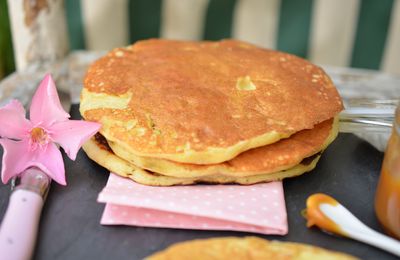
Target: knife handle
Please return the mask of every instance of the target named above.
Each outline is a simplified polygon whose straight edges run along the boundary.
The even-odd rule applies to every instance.
[[[8,259],[12,260],[27,259],[31,258],[35,243],[38,227],[41,212],[44,202],[43,198],[40,195],[33,191],[21,189],[18,189],[11,193],[8,207],[0,227],[0,259]]]

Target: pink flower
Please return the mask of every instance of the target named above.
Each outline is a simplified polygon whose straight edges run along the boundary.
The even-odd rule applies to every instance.
[[[26,169],[30,167],[35,166],[39,168],[55,181],[62,185],[66,185],[64,164],[61,153],[55,143],[59,144],[64,150],[70,159],[75,160],[77,152],[84,142],[97,132],[101,126],[97,123],[78,120],[69,120],[70,115],[63,110],[56,89],[55,84],[50,75],[46,75],[40,84],[32,100],[30,110],[30,120],[25,118],[25,110],[19,101],[13,100],[0,109],[0,120],[1,124],[0,131],[0,142],[4,150],[3,155],[1,177],[3,183],[7,183],[9,179],[20,174]]]

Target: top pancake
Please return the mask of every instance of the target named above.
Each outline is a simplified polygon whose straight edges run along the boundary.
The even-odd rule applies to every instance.
[[[311,129],[314,125],[333,117],[342,109],[342,103],[337,91],[329,78],[322,69],[298,57],[280,52],[263,49],[240,41],[228,40],[217,42],[194,42],[163,40],[149,40],[139,42],[131,46],[114,50],[90,66],[84,82],[84,88],[81,95],[81,114],[87,120],[100,122],[103,126],[100,132],[109,140],[114,142],[136,155],[162,158],[180,162],[203,164],[219,163],[233,158],[240,153],[249,149],[273,143],[303,129]]]

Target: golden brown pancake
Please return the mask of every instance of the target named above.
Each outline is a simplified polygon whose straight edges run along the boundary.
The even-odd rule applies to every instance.
[[[86,142],[83,146],[83,148],[89,158],[110,171],[123,177],[127,177],[138,183],[146,185],[159,186],[186,185],[201,183],[223,184],[232,183],[247,185],[251,184],[281,180],[285,178],[297,176],[314,169],[320,157],[320,153],[304,159],[297,165],[288,169],[272,173],[241,177],[229,176],[218,174],[203,176],[182,178],[168,176],[145,170],[117,156],[113,153],[104,137],[98,134]]]
[[[169,160],[149,157],[141,157],[131,153],[112,142],[108,142],[111,148],[116,155],[144,169],[161,174],[174,177],[183,178],[205,176],[218,174],[227,176],[242,177],[276,172],[291,168],[298,164],[305,158],[315,154],[323,150],[336,138],[338,131],[338,124],[337,120],[330,119],[316,125],[313,129],[300,131],[290,137],[268,145],[243,152],[236,157],[228,161],[218,164],[207,165],[189,164],[174,162]]]
[[[91,65],[85,78],[80,110],[84,119],[102,123],[101,132],[105,137],[135,155],[167,159],[178,162],[200,164],[212,164],[230,160],[245,151],[272,143],[305,129],[311,129],[317,124],[334,117],[342,108],[342,103],[337,91],[329,78],[322,69],[301,58],[288,54],[260,48],[240,41],[228,40],[217,42],[195,42],[164,40],[148,40],[139,42],[131,46],[114,50]]]
[[[148,260],[165,260],[170,259],[178,260],[183,259],[200,260],[222,260],[229,259],[256,260],[272,259],[276,260],[301,259],[346,260],[351,260],[358,259],[350,255],[339,252],[332,251],[314,246],[305,244],[288,242],[270,241],[255,237],[246,237],[242,238],[236,237],[224,237],[220,238],[203,239],[181,242],[173,245],[165,249],[146,258]]]

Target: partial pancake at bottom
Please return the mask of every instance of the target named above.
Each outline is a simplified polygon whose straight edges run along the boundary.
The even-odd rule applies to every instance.
[[[275,241],[270,241],[256,237],[246,237],[242,238],[236,237],[217,237],[219,238],[199,239],[177,243],[144,259],[147,260],[163,260],[172,259],[176,260],[189,259],[193,260],[202,259],[211,259],[215,260],[230,259],[272,259],[277,260],[286,259],[297,259],[352,260],[358,259],[348,254],[333,251],[311,245],[299,243]]]
[[[219,174],[204,176],[184,178],[180,178],[162,175],[149,171],[143,169],[115,155],[108,145],[106,140],[93,137],[82,146],[89,158],[110,171],[123,177],[127,177],[138,183],[146,185],[157,186],[189,185],[199,183],[207,183],[222,184],[233,183],[247,185],[251,184],[281,180],[285,178],[297,176],[314,169],[320,157],[321,153],[318,153],[310,157],[306,158],[299,164],[289,169],[272,173],[243,177],[227,176]]]

